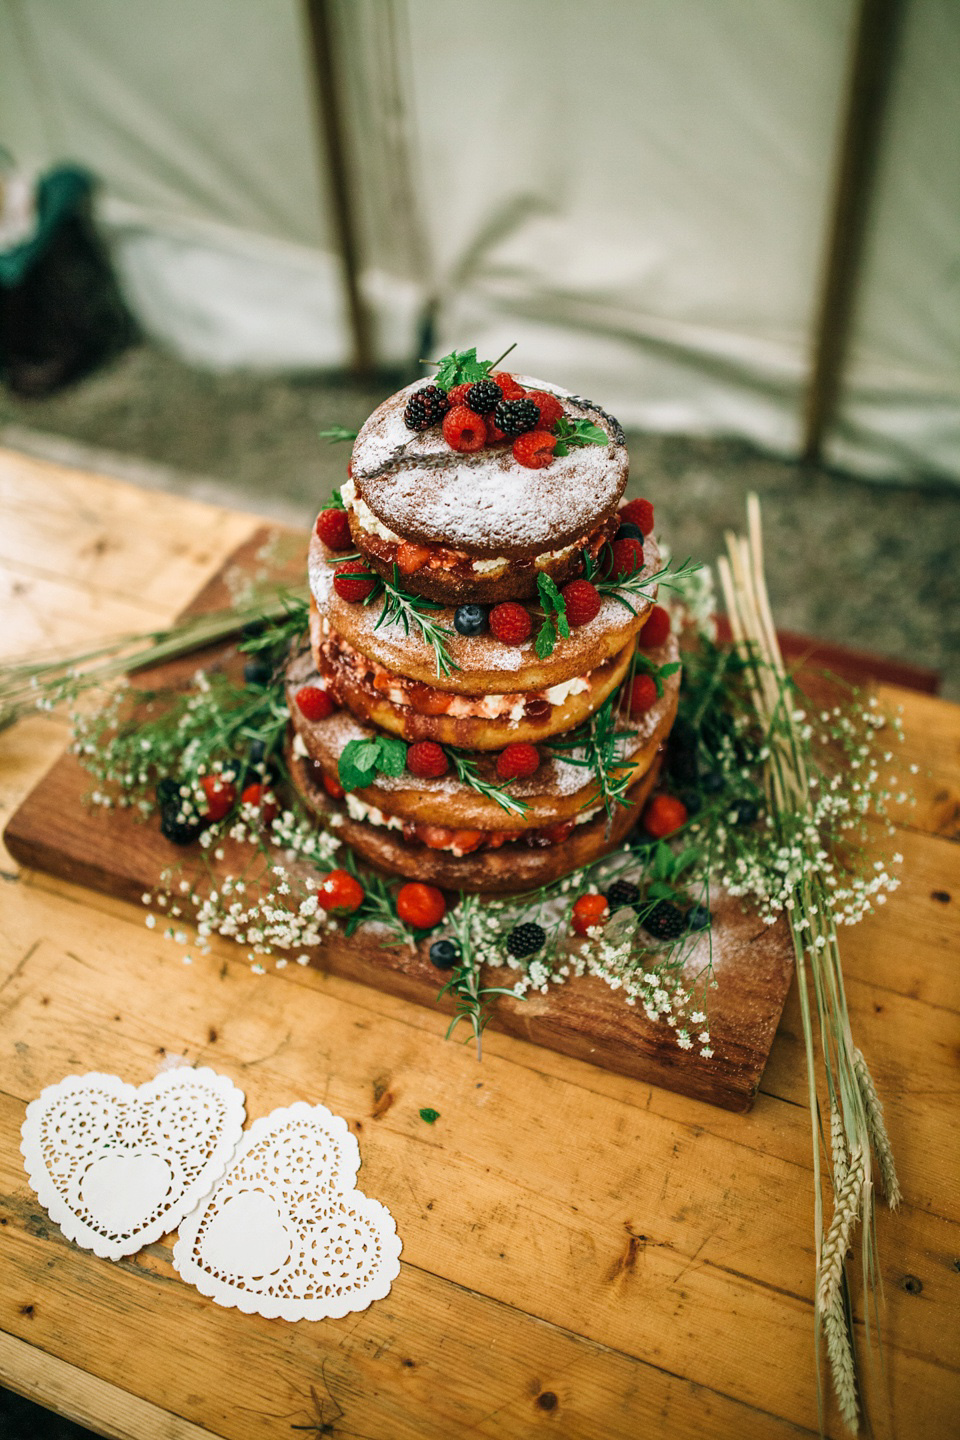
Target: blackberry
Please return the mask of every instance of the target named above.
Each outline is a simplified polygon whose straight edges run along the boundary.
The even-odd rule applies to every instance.
[[[503,397],[500,387],[490,379],[484,379],[474,383],[466,393],[465,402],[468,408],[477,414],[484,415],[493,410]]]
[[[244,682],[249,685],[257,684],[264,685],[268,683],[272,675],[272,666],[262,661],[252,661],[245,664],[243,672]]]
[[[653,938],[666,941],[679,938],[685,931],[687,923],[683,913],[669,901],[661,900],[654,905],[641,921],[642,926]]]
[[[542,948],[546,940],[546,933],[540,925],[530,922],[526,922],[515,927],[507,937],[506,946],[508,953],[516,958],[521,959],[534,954]]]
[[[160,829],[165,838],[178,845],[184,846],[194,842],[203,827],[200,817],[193,815],[181,819],[181,813],[184,802],[180,794],[180,786],[178,781],[166,776],[157,783],[156,796],[160,809],[161,820]]]
[[[446,392],[436,385],[429,385],[415,392],[408,401],[404,413],[404,421],[407,427],[415,431],[424,431],[440,423],[449,408],[449,400]]]
[[[606,894],[611,913],[623,908],[634,905],[639,898],[640,892],[638,885],[626,880],[618,879],[609,889]]]
[[[634,523],[629,521],[621,523],[614,537],[615,541],[623,539],[632,538],[636,539],[643,543],[644,538],[643,533],[640,527]]]
[[[456,941],[442,937],[432,943],[429,950],[429,959],[436,968],[443,970],[452,969],[458,962],[460,958],[460,947]]]
[[[697,904],[692,907],[687,916],[687,926],[692,931],[697,931],[705,929],[711,922],[711,915],[708,909],[704,906]]]
[[[458,607],[455,612],[454,621],[454,627],[459,634],[466,636],[475,636],[484,633],[488,627],[488,612],[485,606],[478,604],[467,604]]]
[[[494,411],[494,422],[507,437],[515,438],[538,427],[540,423],[540,410],[532,400],[522,398],[515,400],[500,400]]]
[[[733,823],[739,826],[751,825],[758,817],[758,807],[754,801],[747,799],[740,799],[734,803],[732,808],[735,816]]]

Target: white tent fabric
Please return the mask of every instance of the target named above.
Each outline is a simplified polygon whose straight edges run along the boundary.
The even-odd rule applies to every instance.
[[[379,357],[394,362],[415,358],[420,313],[435,309],[440,349],[471,342],[494,355],[515,339],[522,366],[602,399],[624,422],[659,430],[742,435],[786,455],[797,452],[855,7],[852,0],[612,0],[590,7],[572,0],[484,0],[481,25],[475,0],[339,0],[335,6],[353,190]],[[350,351],[304,20],[295,0],[70,0],[0,0],[0,137],[26,164],[79,159],[104,180],[103,216],[129,296],[147,330],[191,360],[212,366],[306,367],[342,364]],[[827,457],[875,478],[960,477],[960,275],[956,261],[960,190],[955,138],[960,128],[960,7],[952,0],[915,0],[908,6],[841,405],[827,442]]]

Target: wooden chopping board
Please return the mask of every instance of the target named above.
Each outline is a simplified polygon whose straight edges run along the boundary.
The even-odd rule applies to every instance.
[[[709,1000],[711,1058],[700,1057],[698,1044],[684,1053],[666,1025],[653,1023],[600,980],[586,976],[524,999],[496,997],[493,1024],[509,1033],[585,1061],[735,1111],[748,1111],[754,1100],[794,972],[792,942],[783,919],[771,928],[740,909],[740,902],[722,896],[713,902],[712,941],[703,936],[690,962],[697,967],[705,961],[710,943],[717,985]],[[190,855],[163,838],[156,819],[143,823],[131,811],[91,808],[83,802],[92,785],[87,773],[69,753],[62,755],[10,820],[4,840],[19,863],[140,905],[142,894],[154,892],[163,869],[184,860],[184,878],[190,878]],[[330,936],[311,961],[321,969],[434,1008],[445,977],[429,963],[426,943],[416,953],[408,947],[384,947],[377,932],[364,927],[352,937]],[[285,582],[300,585],[305,571],[305,538],[268,555],[264,548],[274,531],[262,530],[240,548],[184,612],[197,613],[228,605],[240,579],[269,570]],[[149,673],[149,684],[170,683],[231,652],[221,649]],[[485,984],[511,984],[513,971],[490,969],[483,974]]]

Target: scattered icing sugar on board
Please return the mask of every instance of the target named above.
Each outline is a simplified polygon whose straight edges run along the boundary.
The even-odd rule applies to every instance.
[[[368,418],[358,435],[351,461],[356,489],[382,523],[397,534],[426,543],[443,544],[475,555],[516,557],[564,547],[590,530],[614,507],[625,489],[628,472],[627,448],[616,441],[612,421],[570,398],[568,392],[519,376],[529,387],[548,390],[563,400],[569,417],[588,419],[607,432],[609,444],[578,447],[538,471],[518,464],[509,447],[465,454],[451,450],[438,427],[422,432],[409,431],[402,417],[408,397],[429,382],[418,381],[388,399]]]

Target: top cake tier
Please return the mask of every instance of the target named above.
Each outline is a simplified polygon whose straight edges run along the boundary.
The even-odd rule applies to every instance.
[[[584,549],[595,557],[617,529],[617,507],[628,480],[628,457],[619,423],[588,401],[524,376],[516,376],[512,397],[536,402],[536,394],[553,397],[550,428],[536,424],[518,445],[495,424],[495,412],[474,418],[481,444],[471,451],[453,447],[464,438],[458,428],[438,422],[422,430],[412,429],[405,418],[411,397],[430,388],[422,380],[395,394],[375,411],[361,429],[353,449],[350,478],[341,492],[355,545],[371,567],[388,579],[397,565],[409,590],[446,603],[495,602],[535,595],[539,573],[545,572],[560,585],[582,573]],[[585,444],[576,433],[576,421],[592,426],[595,442]],[[533,436],[553,436],[557,453]],[[574,440],[568,445],[556,435],[573,428]],[[466,416],[466,443],[473,443]]]

